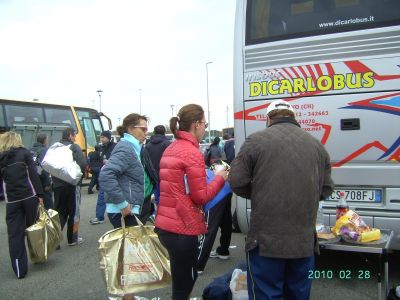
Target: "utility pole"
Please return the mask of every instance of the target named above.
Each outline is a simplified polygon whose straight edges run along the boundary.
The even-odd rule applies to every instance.
[[[139,93],[139,113],[141,116],[141,95],[142,89],[138,89]]]
[[[100,90],[95,91],[98,93],[99,99],[99,111],[102,112],[101,97],[103,91],[99,89]]]
[[[207,62],[206,65],[206,78],[207,96],[207,102],[208,120],[208,142],[211,143],[211,122],[210,113],[209,96],[209,92],[208,75],[208,64],[214,63],[212,62]]]
[[[229,127],[229,107],[227,104],[226,111],[226,126]]]

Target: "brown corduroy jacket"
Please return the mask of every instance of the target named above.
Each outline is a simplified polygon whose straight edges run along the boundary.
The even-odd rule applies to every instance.
[[[293,118],[282,118],[275,121],[270,127],[249,136],[242,146],[237,156],[233,161],[228,179],[232,189],[237,195],[251,200],[251,215],[250,226],[246,242],[246,252],[259,246],[260,256],[282,258],[299,258],[312,256],[318,249],[315,227],[316,217],[319,201],[326,198],[332,193],[334,185],[331,176],[331,167],[329,155],[322,144],[308,133],[303,130]]]

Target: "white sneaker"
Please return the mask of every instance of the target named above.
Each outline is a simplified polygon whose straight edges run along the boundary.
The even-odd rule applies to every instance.
[[[211,250],[209,257],[212,258],[218,258],[224,260],[226,260],[230,258],[230,257],[229,253],[228,255],[222,255],[217,252],[217,250],[213,250],[212,252]]]
[[[80,244],[84,242],[84,239],[82,237],[78,237],[77,241],[70,243],[68,243],[68,246],[75,246]]]
[[[90,223],[92,225],[100,224],[104,223],[104,220],[99,220],[97,217],[92,219],[91,218]]]
[[[210,253],[209,257],[212,258],[217,258],[218,256],[218,254],[216,250],[212,250]]]

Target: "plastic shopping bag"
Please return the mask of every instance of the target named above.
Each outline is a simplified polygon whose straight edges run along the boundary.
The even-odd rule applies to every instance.
[[[247,279],[247,271],[243,271],[240,269],[235,269],[232,274],[231,280],[230,283],[230,288],[232,295],[232,300],[248,300]]]
[[[120,295],[130,294],[167,287],[171,284],[171,276],[168,252],[161,244],[156,233],[154,231],[154,226],[148,225],[144,226],[138,219],[138,226],[130,227],[126,227],[122,218],[122,228],[115,229],[107,232],[99,239],[99,243],[98,254],[100,262],[100,268],[109,294]]]
[[[80,166],[74,161],[72,151],[70,147],[58,142],[56,142],[47,150],[46,154],[41,163],[42,168],[46,171],[53,176],[73,185],[77,185],[81,179],[82,173]]]

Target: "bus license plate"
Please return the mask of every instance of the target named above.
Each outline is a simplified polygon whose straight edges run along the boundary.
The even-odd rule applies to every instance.
[[[339,190],[335,189],[334,191],[328,199],[328,200],[332,200],[335,201],[339,200],[340,193],[344,193],[346,202],[347,201],[371,202],[373,202],[380,203],[382,198],[381,195],[382,190],[372,189],[348,189]]]

